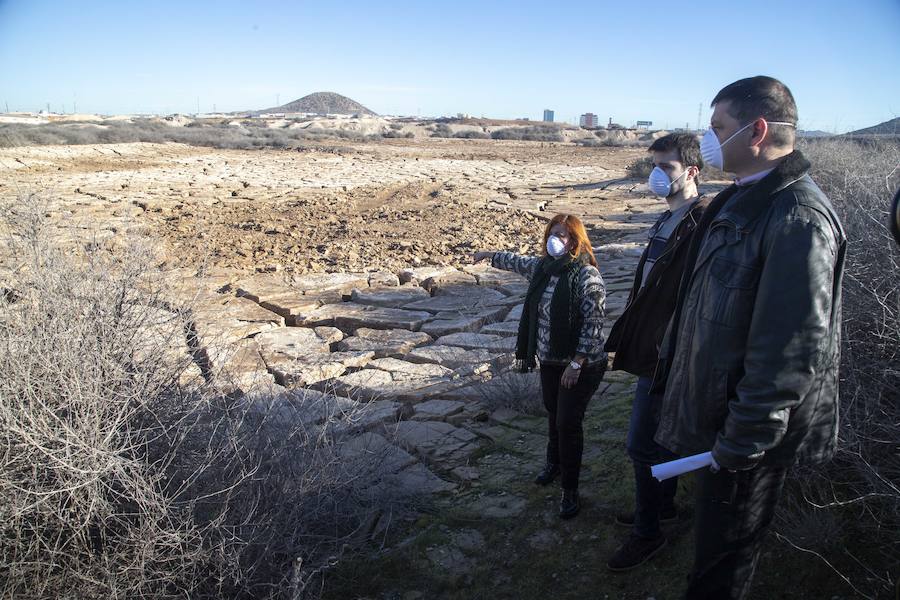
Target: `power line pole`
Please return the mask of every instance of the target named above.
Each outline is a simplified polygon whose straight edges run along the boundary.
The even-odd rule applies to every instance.
[[[698,106],[697,131],[700,131],[701,127],[701,122],[703,105],[702,101]]]

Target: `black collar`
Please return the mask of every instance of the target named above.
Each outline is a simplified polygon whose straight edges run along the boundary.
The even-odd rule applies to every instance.
[[[744,229],[764,212],[770,204],[769,197],[777,193],[806,175],[811,167],[810,163],[799,150],[794,150],[791,154],[787,155],[771,172],[754,184],[746,188],[741,188],[736,185],[732,185],[719,193],[729,195],[738,194],[734,201],[726,204],[717,216],[715,221],[731,221],[740,229]]]

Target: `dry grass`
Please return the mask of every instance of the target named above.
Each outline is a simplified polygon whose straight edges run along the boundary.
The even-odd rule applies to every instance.
[[[560,126],[556,125],[546,125],[540,124],[528,126],[503,128],[496,130],[491,133],[491,138],[499,140],[514,140],[529,141],[552,142],[561,142],[565,141],[562,135]]]
[[[800,501],[787,501],[780,520],[780,539],[830,564],[861,597],[878,598],[892,590],[900,573],[900,483],[900,282],[900,253],[887,227],[889,202],[900,183],[900,142],[889,140],[854,141],[833,139],[804,141],[801,149],[813,164],[812,177],[832,201],[842,220],[848,239],[843,296],[840,445],[836,458],[824,467],[797,472],[794,489]]]
[[[523,373],[516,370],[508,358],[492,361],[491,368],[492,377],[483,383],[477,384],[474,388],[478,393],[480,402],[491,411],[501,408],[512,409],[526,414],[542,416],[546,414],[541,391],[540,375],[538,371]]]
[[[343,139],[357,141],[382,138],[379,136],[367,136],[354,132],[332,129],[311,128],[303,129],[269,129],[260,121],[243,121],[238,125],[230,125],[224,122],[204,122],[196,121],[185,127],[174,127],[149,119],[136,119],[132,122],[113,122],[100,125],[88,123],[54,123],[38,125],[10,124],[0,124],[0,147],[10,147],[57,144],[86,144],[143,142],[156,143],[172,142],[200,146],[234,149],[290,148],[301,146],[306,142],[330,139]],[[390,138],[400,135],[395,133]]]
[[[390,510],[398,502],[378,481],[381,472],[378,452],[351,452],[345,442],[354,435],[355,409],[313,419],[303,415],[322,414],[319,395],[258,393],[242,396],[222,396],[191,374],[197,371],[184,347],[186,310],[163,303],[154,280],[153,253],[134,243],[123,253],[106,252],[99,243],[79,252],[64,252],[45,228],[40,206],[35,210],[4,207],[1,225],[13,261],[0,304],[0,499],[0,598],[92,597],[115,598],[314,597],[324,571],[361,540],[380,510]],[[34,206],[32,199],[20,199],[18,206]]]

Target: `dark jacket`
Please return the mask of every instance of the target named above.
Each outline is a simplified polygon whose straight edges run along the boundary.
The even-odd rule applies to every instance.
[[[710,202],[711,198],[699,198],[683,217],[667,241],[663,251],[652,266],[645,285],[640,287],[650,245],[644,249],[638,264],[634,281],[626,307],[611,329],[604,349],[608,352],[615,352],[612,369],[623,370],[636,375],[649,377],[653,375],[658,359],[660,345],[674,308],[689,240],[703,212]]]
[[[830,458],[836,449],[838,426],[838,370],[840,357],[841,283],[847,238],[829,201],[808,175],[809,162],[796,150],[760,181],[742,192],[732,185],[716,197],[726,201],[702,241],[689,280],[684,281],[676,331],[671,324],[664,340],[660,367],[667,375],[656,442],[682,455],[712,450],[715,460],[726,469],[748,469],[762,462],[770,464],[816,463]]]

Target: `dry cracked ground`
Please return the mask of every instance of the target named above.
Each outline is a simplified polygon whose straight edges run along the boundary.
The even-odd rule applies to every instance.
[[[222,383],[247,391],[260,384],[286,397],[303,393],[319,402],[321,419],[349,405],[365,404],[357,452],[381,452],[397,486],[418,499],[419,513],[397,519],[387,513],[371,525],[366,553],[345,560],[326,577],[325,594],[335,598],[544,598],[678,598],[691,555],[689,509],[670,533],[670,547],[647,567],[621,576],[605,572],[604,562],[628,532],[612,526],[615,512],[631,509],[630,469],[623,450],[633,378],[611,372],[591,403],[587,416],[583,514],[570,523],[556,519],[557,492],[529,483],[542,462],[545,436],[535,379],[507,372],[526,282],[519,277],[470,262],[471,253],[482,248],[537,252],[547,218],[560,211],[584,217],[608,287],[607,328],[621,314],[646,231],[665,204],[649,196],[642,182],[626,178],[625,165],[643,154],[641,149],[581,148],[566,144],[435,139],[327,146],[301,151],[230,151],[174,145],[134,144],[0,149],[0,195],[5,203],[35,203],[64,244],[117,246],[136,236],[155,243],[164,294],[174,304],[190,302],[190,337],[176,351],[194,357],[196,376],[229,379]],[[813,573],[798,576],[790,588],[777,579],[758,578],[753,598],[815,598],[833,582]],[[768,570],[783,560],[784,547],[768,545],[761,567]],[[5,255],[0,273],[6,285],[15,285],[16,257]],[[680,495],[686,508],[690,481]]]

